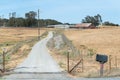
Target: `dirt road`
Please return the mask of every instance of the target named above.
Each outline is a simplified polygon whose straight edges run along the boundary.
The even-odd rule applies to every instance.
[[[61,72],[60,68],[59,67],[56,62],[55,62],[51,56],[48,52],[47,47],[46,49],[46,44],[49,39],[53,37],[53,36],[52,32],[49,32],[48,36],[44,39],[38,42],[32,49],[29,55],[28,56],[28,57],[24,62],[19,65],[18,66],[14,71],[15,72]]]

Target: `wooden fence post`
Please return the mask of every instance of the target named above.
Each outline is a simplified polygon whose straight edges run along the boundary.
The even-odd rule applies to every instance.
[[[115,56],[115,66],[117,70],[117,64],[118,66],[117,61],[117,56]]]
[[[84,61],[82,57],[82,72],[84,71],[84,62],[83,61]]]
[[[69,74],[69,51],[67,54],[67,70]]]
[[[109,55],[109,71],[111,71],[111,55]]]
[[[3,72],[5,72],[5,51],[3,51]]]

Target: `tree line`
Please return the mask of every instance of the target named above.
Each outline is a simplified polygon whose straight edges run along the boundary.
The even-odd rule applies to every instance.
[[[110,26],[119,26],[119,24],[117,24],[107,21],[106,20],[103,24],[103,25]]]
[[[49,25],[64,24],[60,22],[52,19],[38,19],[37,16],[38,16],[37,12],[33,11],[28,11],[30,12],[25,13],[25,18],[21,17],[16,18],[18,17],[16,17],[16,12],[10,13],[9,15],[9,19],[2,19],[0,16],[0,26],[15,27],[37,27],[38,26],[38,22],[40,27],[44,27],[48,25]],[[91,23],[96,26],[100,25],[115,26],[120,26],[118,24],[114,24],[114,23],[108,21],[104,22],[103,23],[102,18],[100,14],[98,14],[94,16],[89,16],[89,15],[84,18],[84,20],[83,18],[81,22],[84,23]],[[69,23],[63,23],[69,25],[71,24]]]
[[[33,11],[28,11],[30,12],[25,13],[25,18],[21,17],[16,18],[18,17],[16,17],[16,13],[14,12],[10,14],[9,15],[9,19],[4,19],[0,18],[0,26],[14,27],[37,27],[38,26],[38,22],[39,22],[39,26],[41,27],[45,26],[50,25],[63,24],[61,22],[51,19],[37,19],[37,13]]]
[[[82,18],[82,23],[91,23],[96,26],[100,25],[113,26],[119,26],[119,24],[117,24],[107,21],[103,22],[102,19],[101,15],[99,14],[98,14],[94,16],[88,16],[90,15],[86,16],[83,20]]]

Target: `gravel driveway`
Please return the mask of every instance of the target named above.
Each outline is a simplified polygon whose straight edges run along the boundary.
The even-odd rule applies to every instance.
[[[28,57],[24,62],[19,65],[18,66],[15,71],[16,72],[61,72],[61,70],[57,63],[56,63],[48,52],[47,47],[46,49],[46,44],[49,39],[53,37],[53,36],[52,32],[49,32],[49,35],[44,39],[38,42],[32,49],[29,55],[28,56]]]

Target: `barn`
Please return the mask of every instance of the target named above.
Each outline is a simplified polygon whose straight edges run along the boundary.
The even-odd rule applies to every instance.
[[[97,27],[91,23],[79,23],[81,24],[77,24],[73,27],[75,28],[80,29],[95,29]]]

